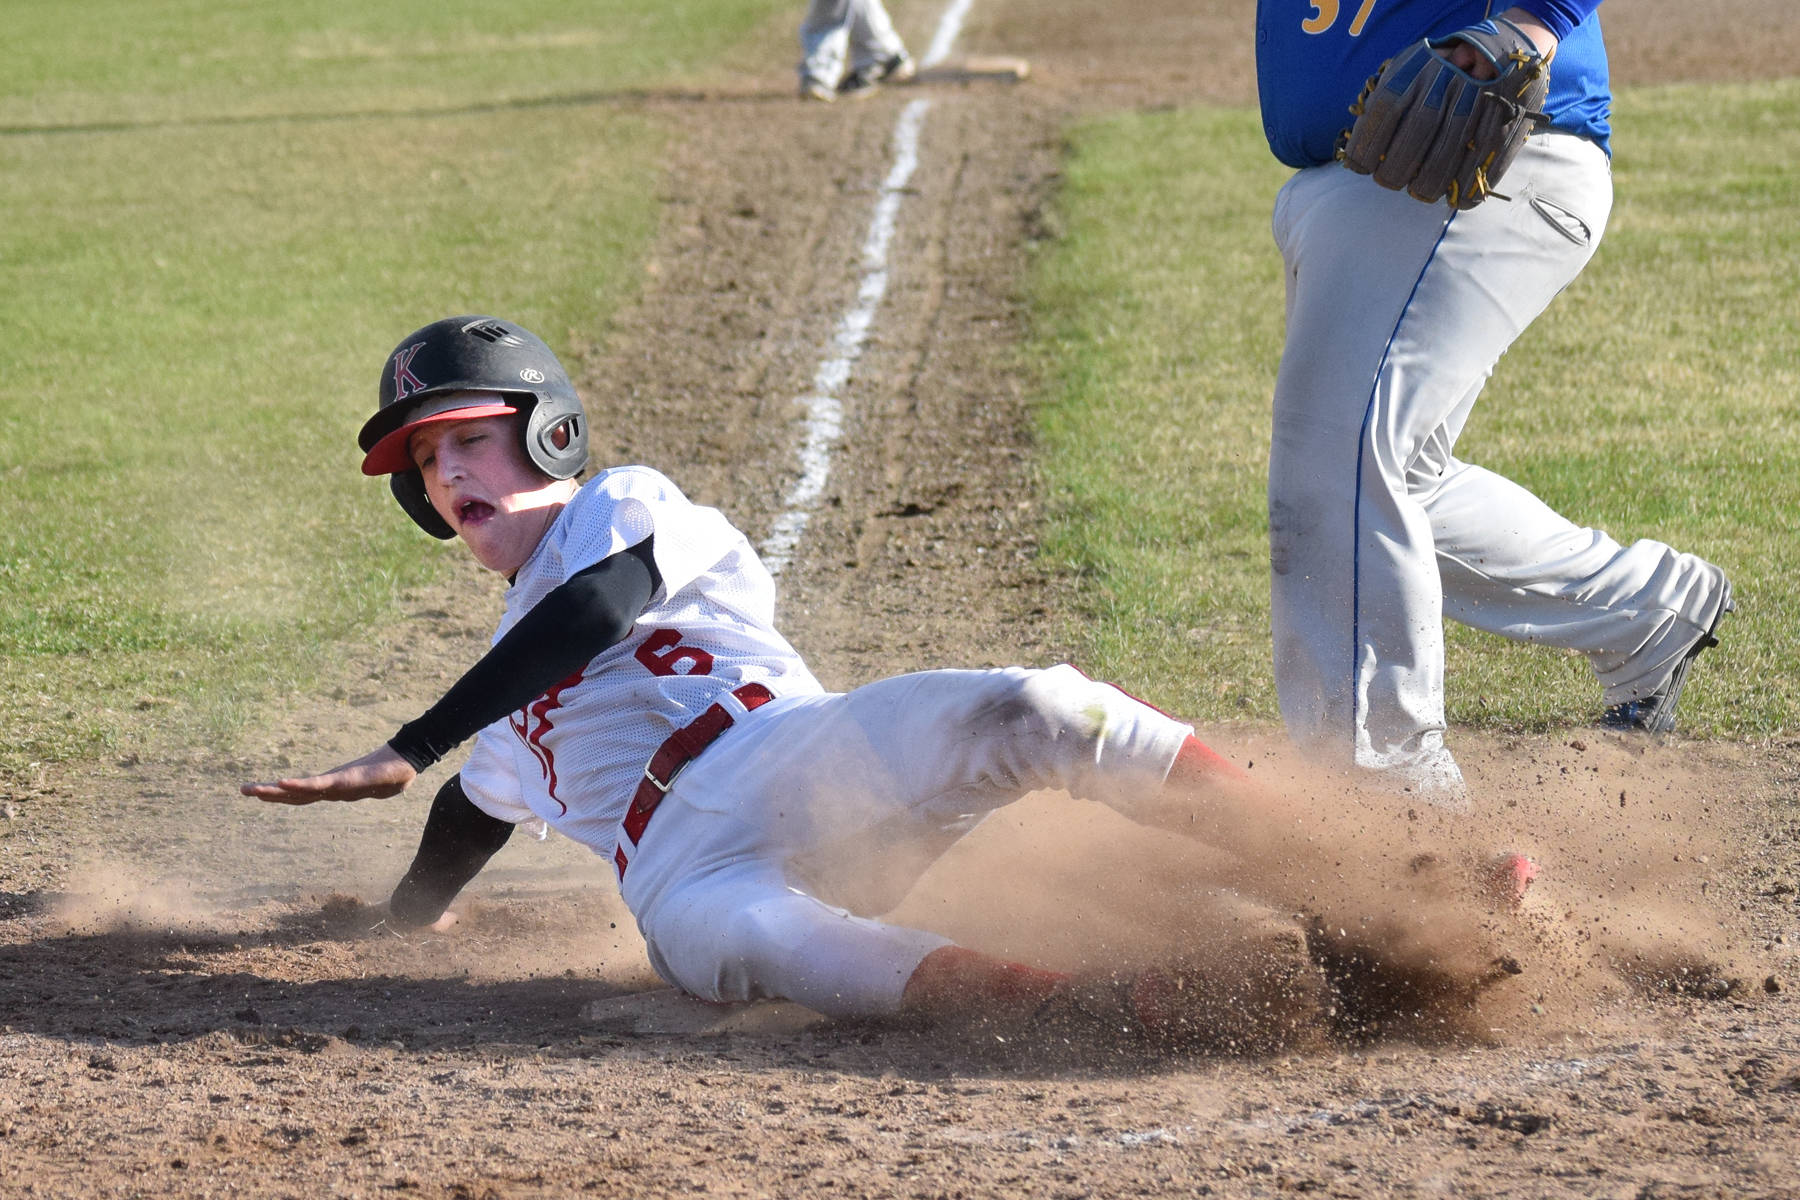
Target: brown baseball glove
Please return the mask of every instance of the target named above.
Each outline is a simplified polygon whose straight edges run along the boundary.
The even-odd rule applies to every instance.
[[[1471,209],[1489,196],[1530,135],[1548,121],[1542,110],[1549,86],[1550,57],[1540,54],[1524,31],[1505,18],[1491,18],[1442,38],[1422,40],[1387,62],[1350,109],[1357,119],[1340,140],[1339,157],[1353,171],[1372,176],[1377,183],[1429,203],[1444,200],[1454,209]],[[1495,77],[1484,81],[1454,65],[1438,51],[1459,42],[1467,43],[1495,69]]]

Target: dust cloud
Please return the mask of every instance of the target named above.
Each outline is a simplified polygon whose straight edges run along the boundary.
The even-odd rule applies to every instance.
[[[889,919],[937,930],[987,952],[1101,978],[1177,969],[1241,992],[1286,971],[1298,930],[1332,997],[1291,1043],[1385,1039],[1458,1042],[1523,1041],[1629,1025],[1640,1016],[1633,1002],[1659,992],[1718,998],[1743,989],[1757,966],[1730,897],[1746,837],[1739,818],[1746,777],[1685,747],[1586,732],[1555,743],[1465,738],[1457,746],[1475,801],[1470,812],[1455,815],[1411,797],[1378,794],[1295,764],[1273,739],[1231,746],[1228,732],[1219,742],[1273,793],[1304,798],[1306,837],[1275,840],[1262,855],[1233,855],[1056,794],[1039,794],[995,813],[933,866]],[[1517,906],[1489,893],[1488,878],[1500,855],[1529,854],[1542,870]]]

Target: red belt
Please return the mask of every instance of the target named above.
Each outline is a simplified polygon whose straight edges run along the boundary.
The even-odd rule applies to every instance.
[[[668,737],[651,756],[623,822],[624,830],[634,844],[639,842],[651,817],[683,768],[698,756],[735,722],[734,715],[721,704],[715,703],[694,720]],[[774,699],[774,694],[761,683],[748,683],[730,692],[748,710],[753,710]],[[623,848],[615,850],[615,863],[622,879],[627,864]]]

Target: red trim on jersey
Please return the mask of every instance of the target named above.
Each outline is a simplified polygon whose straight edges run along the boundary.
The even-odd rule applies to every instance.
[[[514,716],[508,718],[510,726],[539,764],[547,785],[547,793],[566,816],[567,806],[557,795],[557,774],[552,750],[542,740],[556,725],[549,714],[562,706],[562,694],[582,681],[585,667],[579,669],[558,683]]]

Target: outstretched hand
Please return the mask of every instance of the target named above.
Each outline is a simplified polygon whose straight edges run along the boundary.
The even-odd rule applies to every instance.
[[[398,795],[417,777],[417,771],[387,744],[374,751],[319,775],[281,779],[271,782],[251,782],[241,785],[240,793],[273,803],[305,805],[321,801],[349,801]]]

